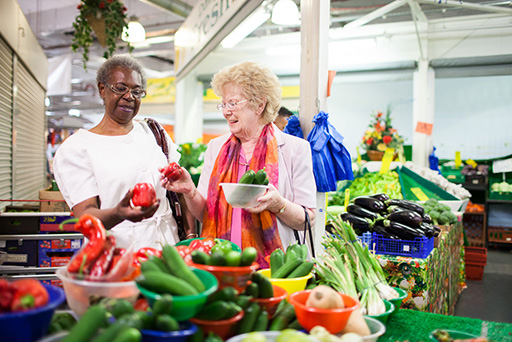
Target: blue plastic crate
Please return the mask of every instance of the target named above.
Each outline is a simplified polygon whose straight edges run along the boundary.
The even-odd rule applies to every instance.
[[[364,232],[362,236],[357,236],[357,240],[362,242],[364,246],[364,244],[371,248],[372,238],[372,233],[368,232]],[[338,239],[339,239],[339,236],[335,234],[331,234],[332,237]]]
[[[434,237],[429,239],[425,237],[417,238],[413,240],[405,240],[389,239],[385,238],[381,235],[374,232],[372,238],[372,242],[375,249],[375,253],[378,254],[394,255],[417,258],[427,258],[430,254],[434,247]]]

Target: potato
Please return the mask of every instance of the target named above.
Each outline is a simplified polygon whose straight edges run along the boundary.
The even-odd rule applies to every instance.
[[[308,307],[311,307],[321,309],[340,309],[345,307],[343,300],[337,291],[327,286],[323,285],[319,285],[313,289],[308,298],[305,305]]]

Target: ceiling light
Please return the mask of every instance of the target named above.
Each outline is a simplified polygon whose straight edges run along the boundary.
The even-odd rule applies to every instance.
[[[70,116],[74,116],[79,117],[80,115],[80,110],[78,109],[70,109],[69,108],[68,113]]]
[[[298,8],[295,2],[291,0],[279,0],[274,6],[272,12],[272,16],[271,20],[274,24],[281,25],[298,25],[300,22],[300,17]]]
[[[134,20],[133,20],[128,23],[128,29],[125,28],[123,29],[122,40],[130,43],[134,43],[143,42],[146,38],[146,33],[144,27],[138,21]]]
[[[221,43],[222,48],[231,48],[235,46],[242,40],[264,23],[270,18],[270,14],[265,7],[260,7],[251,14],[232,31],[229,35],[225,37]]]

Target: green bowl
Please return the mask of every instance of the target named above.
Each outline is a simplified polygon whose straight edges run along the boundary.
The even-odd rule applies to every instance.
[[[408,292],[404,290],[397,287],[393,287],[393,289],[397,292],[399,297],[394,299],[389,300],[394,306],[395,308],[393,312],[390,314],[392,315],[396,314],[400,308],[403,301],[407,296],[408,294]]]
[[[184,245],[189,246],[192,241],[197,239],[202,240],[206,238],[202,237],[199,237],[197,238],[187,239],[176,243],[176,246]],[[236,251],[241,252],[241,248],[237,245],[234,243],[230,241],[231,245],[232,245],[232,249]],[[222,239],[217,239],[223,241],[225,241]]]
[[[193,317],[201,310],[205,303],[208,296],[216,291],[218,287],[218,282],[214,275],[206,271],[194,268],[192,268],[193,271],[199,278],[205,286],[206,290],[196,295],[186,296],[173,296],[172,310],[168,313],[177,320],[180,321],[184,321]],[[138,289],[146,299],[151,307],[152,307],[156,300],[160,298],[160,294],[151,291],[137,284]]]
[[[390,316],[393,312],[395,310],[395,306],[390,302],[386,300],[383,300],[386,310],[385,312],[379,315],[367,315],[367,316],[378,320],[384,324],[385,326]]]
[[[453,330],[441,329],[437,329],[431,332],[430,332],[429,336],[430,340],[435,342],[439,342],[439,340],[438,339],[434,337],[434,335],[438,330],[441,331],[446,331],[452,339],[457,340],[474,339],[478,338],[478,336],[471,334],[463,332]]]

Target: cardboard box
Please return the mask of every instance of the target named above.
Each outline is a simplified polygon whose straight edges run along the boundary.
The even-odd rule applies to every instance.
[[[67,232],[77,232],[74,228],[75,224],[71,223],[63,224],[62,227],[62,231],[60,228],[61,223],[67,220],[72,218],[72,216],[53,216],[47,215],[45,216],[41,216],[39,224],[40,228],[40,232],[60,232],[58,233]]]
[[[0,235],[0,251],[3,251],[7,253],[3,265],[26,266],[37,266],[38,252],[38,240],[25,240],[21,239],[17,240],[2,240]]]
[[[70,209],[64,200],[62,195],[60,191],[50,191],[51,187],[40,191],[39,192],[39,199],[48,201],[40,201],[40,212],[70,212]]]

